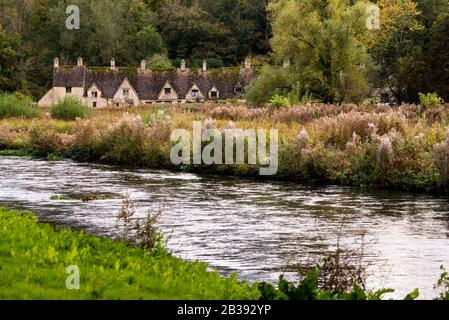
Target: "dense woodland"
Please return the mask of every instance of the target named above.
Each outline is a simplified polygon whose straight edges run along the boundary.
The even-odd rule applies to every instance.
[[[190,66],[199,66],[203,59],[209,59],[209,67],[238,65],[247,56],[252,56],[255,64],[264,65],[260,76],[248,89],[248,97],[255,106],[266,103],[276,95],[288,98],[292,103],[315,100],[332,103],[347,102],[359,102],[370,96],[374,88],[388,89],[398,102],[416,101],[420,92],[436,92],[448,102],[449,95],[449,0],[374,0],[381,9],[381,29],[369,30],[365,27],[367,1],[333,0],[81,0],[0,0],[0,91],[7,92],[17,91],[38,98],[51,86],[51,60],[58,55],[64,63],[73,64],[78,56],[82,56],[88,65],[108,65],[112,56],[121,66],[137,66],[141,59],[147,59],[150,67],[163,68],[177,66],[182,58],[187,59]],[[81,29],[67,30],[65,24],[67,16],[66,9],[70,5],[79,5],[81,14]],[[289,68],[282,68],[284,61],[289,61]]]

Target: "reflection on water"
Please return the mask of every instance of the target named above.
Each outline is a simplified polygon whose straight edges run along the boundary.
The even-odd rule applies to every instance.
[[[387,192],[368,193],[348,188],[334,186],[315,188],[289,183],[243,181],[150,170],[126,170],[109,166],[78,164],[71,162],[49,162],[0,156],[0,204],[35,211],[42,220],[104,236],[113,236],[117,213],[122,203],[118,198],[86,202],[78,201],[51,201],[51,196],[70,194],[103,194],[122,195],[128,192],[138,209],[138,214],[142,216],[149,210],[163,210],[163,232],[171,237],[167,246],[177,256],[187,259],[204,261],[225,274],[236,271],[241,279],[274,281],[285,269],[290,277],[295,276],[287,266],[307,261],[316,256],[335,249],[341,223],[345,221],[340,240],[344,247],[355,247],[360,240],[360,234],[365,234],[367,261],[370,265],[368,283],[371,288],[388,287],[397,288],[395,297],[401,297],[418,287],[424,297],[431,298],[435,296],[432,288],[440,273],[439,265],[449,266],[449,203],[447,199],[421,195]]]

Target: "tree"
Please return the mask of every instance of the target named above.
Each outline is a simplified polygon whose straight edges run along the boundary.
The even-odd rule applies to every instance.
[[[192,59],[221,58],[227,63],[231,64],[240,62],[240,58],[238,55],[238,45],[229,28],[220,22],[215,20],[210,14],[199,7],[195,6],[188,8],[182,6],[176,3],[165,6],[159,24],[160,31],[163,36],[168,47],[169,56],[171,59],[180,58]]]
[[[429,29],[436,20],[441,13],[447,13],[449,10],[449,0],[416,0],[417,8],[420,12],[419,20]]]
[[[10,39],[6,34],[2,28],[0,28],[0,92],[11,91],[17,90],[17,83],[13,80],[15,69],[16,63],[18,56],[16,49],[18,43],[16,39]]]
[[[419,92],[427,93],[436,92],[446,101],[449,101],[449,52],[447,49],[449,46],[449,13],[440,14],[429,30],[429,38],[422,49],[422,53],[409,62],[403,73],[409,76],[405,78],[410,100],[417,101]]]
[[[377,30],[375,40],[370,52],[374,60],[379,67],[379,79],[378,86],[383,87],[388,87],[395,97],[398,103],[408,99],[406,79],[409,75],[408,70],[413,62],[420,53],[421,49],[418,41],[420,34],[424,29],[423,25],[418,20],[420,13],[417,9],[417,4],[411,0],[379,0],[378,4],[381,10],[381,28]]]
[[[348,0],[272,0],[268,7],[271,18],[273,37],[271,41],[275,59],[280,63],[284,61],[290,61],[290,66],[287,70],[291,75],[292,83],[299,85],[302,94],[309,91],[325,102],[332,103],[346,100],[346,89],[358,86],[362,95],[366,94],[367,83],[364,72],[368,57],[364,43],[368,31],[365,26],[366,18],[366,3],[358,1],[352,6]]]
[[[148,60],[147,64],[147,68],[154,69],[169,69],[173,67],[173,66],[170,60],[166,55],[156,54],[155,54]]]
[[[151,57],[156,54],[167,54],[167,49],[163,40],[160,34],[156,31],[154,27],[148,26],[143,29],[137,33],[136,37],[137,57],[138,60],[145,59]]]

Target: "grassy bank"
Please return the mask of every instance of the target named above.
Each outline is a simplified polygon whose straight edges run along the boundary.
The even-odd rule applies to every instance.
[[[393,108],[386,107],[346,105],[337,106],[318,104],[277,110],[268,108],[254,109],[237,106],[212,105],[158,106],[136,108],[125,110],[96,110],[90,119],[73,121],[54,120],[44,109],[39,117],[32,120],[21,118],[11,118],[0,120],[0,150],[13,155],[15,150],[49,159],[68,158],[80,161],[139,166],[238,176],[258,177],[258,167],[248,165],[185,165],[177,168],[170,162],[170,152],[173,145],[170,141],[170,134],[173,129],[185,128],[191,130],[193,121],[202,121],[207,126],[221,130],[230,127],[245,129],[278,129],[280,138],[279,153],[279,169],[277,175],[269,178],[306,182],[315,181],[371,188],[383,188],[412,191],[443,193],[449,191],[449,105],[426,109],[412,104]]]
[[[205,263],[189,263],[163,252],[151,253],[139,248],[131,248],[123,242],[100,238],[64,229],[56,229],[47,224],[38,223],[36,218],[32,213],[15,211],[0,207],[0,299],[257,299],[260,295],[255,287],[244,283],[240,283],[234,278],[225,278],[214,272],[207,272]],[[78,266],[80,271],[80,290],[70,290],[66,289],[66,268],[72,265]]]
[[[276,286],[266,283],[258,283],[251,285],[245,282],[239,282],[235,277],[225,278],[215,272],[208,272],[206,263],[190,263],[174,257],[162,249],[150,251],[119,241],[96,237],[80,232],[57,228],[50,225],[38,222],[36,216],[30,212],[22,212],[0,207],[0,299],[39,300],[86,299],[90,300],[107,299],[148,299],[189,300],[193,299],[216,300],[347,300],[380,300],[393,289],[383,289],[371,292],[363,289],[365,280],[358,277],[364,272],[362,265],[352,269],[344,253],[336,253],[330,256],[315,268],[311,268],[302,278],[300,282],[290,282],[281,277]],[[437,300],[449,300],[449,274],[444,272],[436,285],[440,292]],[[73,274],[73,269],[67,270],[69,266],[76,266],[80,273],[79,290],[69,290],[66,286],[67,278]],[[417,289],[404,298],[412,301],[420,296]],[[337,261],[342,265],[336,268],[333,263]]]

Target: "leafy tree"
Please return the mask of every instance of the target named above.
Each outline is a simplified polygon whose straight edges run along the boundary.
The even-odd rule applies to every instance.
[[[367,31],[365,26],[366,18],[366,3],[358,1],[352,6],[349,1],[343,0],[274,0],[267,6],[272,19],[273,37],[271,41],[275,59],[279,62],[290,60],[291,66],[285,71],[291,74],[292,83],[298,83],[303,94],[309,90],[317,97],[326,102],[345,101],[347,89],[356,86],[362,95],[368,86],[364,74],[364,67],[368,61],[364,42]]]
[[[154,27],[148,26],[137,33],[136,37],[137,55],[137,59],[141,60],[152,56],[156,54],[167,54],[167,49],[163,40],[160,34],[156,31]]]
[[[18,54],[16,50],[17,44],[16,39],[11,39],[7,37],[5,32],[0,27],[0,92],[11,91],[17,90],[16,83],[14,83],[13,75],[14,75]]]
[[[173,66],[170,60],[166,55],[156,54],[151,57],[151,58],[147,63],[147,68],[154,69],[168,69],[173,67]]]
[[[371,54],[374,60],[379,65],[379,79],[378,86],[383,87],[388,87],[400,104],[403,101],[407,98],[407,79],[407,69],[419,54],[420,50],[419,42],[416,41],[424,27],[418,19],[420,14],[417,8],[417,4],[411,0],[379,0],[378,4],[381,10],[381,28],[376,31],[376,35],[374,43],[371,49]]]
[[[262,68],[260,75],[254,80],[252,82],[246,90],[247,94],[246,96],[249,102],[253,106],[261,106],[265,103],[269,102],[272,97],[276,95],[285,95],[293,89],[292,85],[292,81],[289,75],[282,68],[267,65]]]
[[[449,101],[449,52],[447,49],[449,46],[449,13],[446,12],[440,15],[429,30],[429,38],[422,48],[422,52],[411,60],[404,70],[404,74],[409,75],[405,79],[409,95],[413,101],[417,101],[417,96],[419,92],[437,92],[445,101]]]
[[[217,21],[207,12],[196,6],[187,8],[175,3],[170,5],[163,9],[162,19],[159,22],[159,27],[168,47],[169,57],[173,59],[178,58],[205,59],[206,58],[221,58],[227,63],[235,63],[241,59],[237,53],[238,46],[230,30],[223,24]]]
[[[417,8],[420,12],[419,20],[429,29],[436,20],[441,13],[447,13],[449,10],[449,0],[416,0]]]

